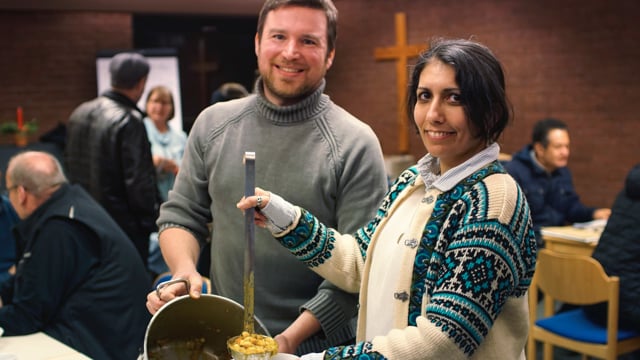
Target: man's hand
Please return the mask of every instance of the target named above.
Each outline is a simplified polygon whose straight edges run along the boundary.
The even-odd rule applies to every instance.
[[[170,301],[179,296],[187,294],[187,287],[184,282],[180,281],[162,288],[158,291],[154,290],[147,295],[147,299],[146,306],[149,312],[153,315],[163,306]],[[193,298],[199,298],[202,290],[202,277],[196,270],[186,273],[177,273],[172,275],[172,280],[179,279],[186,279],[189,284],[189,295]]]
[[[593,214],[593,219],[596,220],[600,219],[605,220],[606,220],[610,217],[611,211],[611,209],[607,208],[598,208],[600,209],[596,209]]]

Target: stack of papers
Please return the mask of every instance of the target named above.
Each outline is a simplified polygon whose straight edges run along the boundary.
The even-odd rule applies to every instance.
[[[582,229],[603,230],[607,224],[607,220],[605,219],[597,219],[599,220],[588,221],[590,222],[575,223],[572,225],[576,228]]]
[[[580,228],[572,226],[561,226],[557,227],[545,227],[541,228],[541,235],[546,236],[577,241],[588,243],[597,242],[602,234],[602,228],[596,229],[590,229]]]

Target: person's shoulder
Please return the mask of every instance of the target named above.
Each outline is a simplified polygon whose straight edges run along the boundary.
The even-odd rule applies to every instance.
[[[487,202],[483,205],[493,213],[489,216],[503,219],[506,222],[509,217],[503,217],[506,215],[511,215],[516,209],[525,203],[517,200],[524,198],[524,193],[515,179],[507,173],[495,173],[486,177],[479,183],[474,186],[478,189],[486,190],[486,196],[481,197]],[[469,194],[478,194],[483,193],[480,191],[473,191]]]
[[[513,162],[523,164],[527,164],[527,165],[532,162],[531,153],[532,149],[530,145],[527,145],[514,153],[509,161],[509,163]]]
[[[96,222],[105,228],[111,228],[115,229],[119,227],[104,208],[89,194],[85,188],[77,184],[70,184],[66,186],[64,196],[56,202],[56,206],[55,213],[65,216],[72,212],[76,215],[73,217],[84,222],[88,219]]]
[[[336,103],[329,99],[328,104],[328,109],[327,118],[332,121],[340,121],[345,123],[351,126],[364,126],[369,127],[366,123]]]
[[[196,118],[191,128],[187,137],[192,140],[195,144],[201,144],[207,146],[211,144],[212,139],[216,138],[227,132],[228,129],[246,126],[254,126],[251,120],[255,118],[255,95],[252,94],[245,97],[217,103],[210,105],[201,111]]]
[[[227,123],[236,121],[243,118],[249,112],[255,111],[253,105],[255,101],[255,95],[250,95],[245,97],[226,101],[218,102],[203,109],[197,117],[196,122],[205,123],[207,127],[215,126],[213,127],[223,126]]]
[[[501,172],[497,172],[489,175],[483,179],[483,182],[490,184],[491,187],[512,188],[517,187],[517,181],[508,173]]]
[[[112,100],[102,95],[100,95],[85,101],[80,104],[79,107],[84,107],[95,106],[98,104],[105,102],[111,102]]]
[[[128,109],[123,105],[116,101],[105,96],[99,96],[80,105],[76,110],[76,112],[85,113],[91,113],[92,115],[87,117],[93,117],[105,119],[122,118]]]
[[[626,178],[625,183],[625,188],[627,195],[635,200],[640,200],[640,164],[637,164],[630,170]]]
[[[146,129],[148,134],[152,134],[156,129],[155,125],[151,119],[147,117],[146,116],[143,120],[143,123]]]
[[[517,191],[517,181],[509,173],[504,170],[503,165],[496,161],[489,163],[470,174],[461,183],[473,186],[474,187],[480,186],[487,189],[489,193],[495,190],[504,191]]]
[[[84,114],[87,113],[100,106],[101,102],[104,98],[101,96],[83,102],[78,105],[74,109],[71,114],[71,121],[85,118]]]
[[[336,136],[339,136],[347,138],[360,138],[364,141],[372,141],[377,142],[379,141],[377,136],[369,124],[353,115],[345,109],[330,101],[329,109],[328,110],[324,117],[331,129],[334,129]]]
[[[528,152],[520,151],[512,156],[511,160],[505,162],[503,166],[508,173],[512,174],[517,174],[522,175],[527,172],[532,172],[534,169],[534,164]]]
[[[122,108],[122,105],[118,102],[104,95],[101,95],[80,105],[81,107],[92,108],[90,109],[103,107],[106,108]]]

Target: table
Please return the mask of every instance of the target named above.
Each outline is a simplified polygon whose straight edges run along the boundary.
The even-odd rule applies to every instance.
[[[91,360],[90,358],[72,348],[41,332],[22,336],[4,336],[0,337],[0,354],[10,354],[15,355],[16,359],[21,360]]]
[[[541,228],[541,234],[545,244],[545,248],[559,252],[583,255],[591,256],[596,245],[602,233],[603,228],[579,228],[569,225],[570,226],[546,227]]]

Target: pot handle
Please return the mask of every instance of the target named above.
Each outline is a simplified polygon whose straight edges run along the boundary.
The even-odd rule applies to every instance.
[[[156,293],[159,299],[161,299],[161,290],[171,285],[178,283],[184,283],[186,288],[187,294],[189,293],[190,289],[190,283],[187,279],[181,278],[176,278],[170,280],[159,283],[156,287]]]

